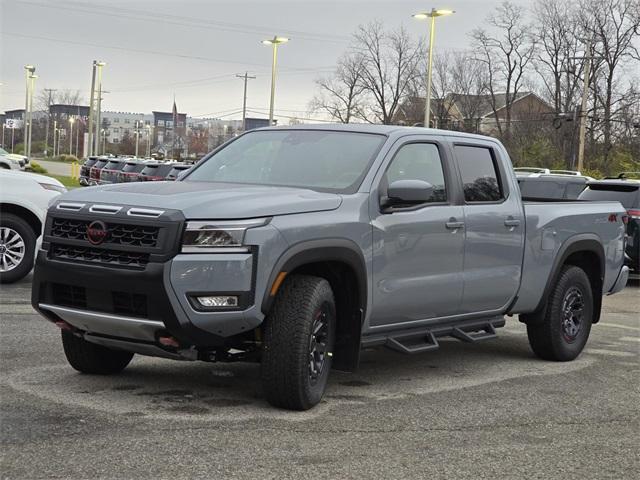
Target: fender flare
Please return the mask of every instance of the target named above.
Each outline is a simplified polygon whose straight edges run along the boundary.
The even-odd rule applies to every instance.
[[[359,246],[353,241],[342,238],[328,238],[328,239],[304,241],[290,246],[277,260],[270,274],[262,301],[261,310],[266,316],[272,305],[275,297],[269,295],[276,278],[280,272],[290,272],[299,267],[306,264],[325,261],[340,261],[345,263],[353,269],[358,280],[358,288],[361,312],[364,320],[368,299],[368,290],[367,273],[364,256]]]
[[[560,247],[554,260],[549,278],[540,300],[536,308],[532,314],[526,314],[536,321],[543,318],[546,311],[546,301],[560,274],[561,269],[565,264],[568,257],[573,254],[579,252],[590,252],[595,253],[599,260],[600,276],[601,285],[604,281],[605,267],[605,256],[603,247],[601,241],[596,234],[578,234],[567,238]],[[602,291],[599,295],[594,295],[594,316],[593,323],[597,323],[600,318],[600,313],[602,298]]]

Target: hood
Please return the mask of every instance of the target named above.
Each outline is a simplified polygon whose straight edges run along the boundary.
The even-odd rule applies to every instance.
[[[331,210],[338,208],[343,199],[337,194],[316,192],[310,189],[185,181],[174,182],[149,182],[129,183],[76,189],[62,196],[60,200],[134,206],[159,209],[174,209],[182,211],[187,219],[238,219]]]

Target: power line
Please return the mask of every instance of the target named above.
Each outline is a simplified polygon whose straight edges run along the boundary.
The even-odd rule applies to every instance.
[[[102,16],[109,16],[131,20],[145,21],[154,23],[158,21],[169,24],[199,28],[210,30],[212,26],[222,30],[245,34],[256,35],[257,33],[265,35],[272,34],[275,27],[266,27],[229,23],[176,15],[163,14],[156,12],[152,12],[101,5],[94,5],[90,6],[84,3],[72,2],[64,2],[70,6],[52,5],[22,0],[18,3],[44,8],[49,8],[57,10],[64,10]],[[275,29],[294,35],[300,39],[327,42],[344,43],[348,41],[350,37],[335,35],[320,34],[284,29]],[[136,18],[131,15],[138,15]],[[175,20],[180,18],[182,21]]]

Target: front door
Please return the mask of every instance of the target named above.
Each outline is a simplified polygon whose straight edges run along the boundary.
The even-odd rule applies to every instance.
[[[440,142],[413,137],[400,143],[389,155],[391,159],[374,184],[377,188],[372,189],[371,210],[374,243],[373,252],[373,305],[370,327],[404,324],[409,327],[425,319],[454,315],[459,311],[462,295],[463,251],[464,247],[463,208],[452,200],[455,196],[452,188],[454,176],[449,164],[449,153]],[[417,205],[388,209],[381,208],[388,185],[394,181],[403,179],[422,180],[434,185],[434,192],[430,201]]]

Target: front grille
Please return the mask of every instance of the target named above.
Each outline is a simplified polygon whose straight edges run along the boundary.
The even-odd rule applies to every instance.
[[[112,291],[54,283],[51,286],[53,303],[56,305],[93,311],[144,318],[148,318],[148,312],[147,308],[148,300],[146,295],[142,294],[134,294],[126,292]]]
[[[99,248],[88,247],[56,244],[52,244],[50,250],[50,257],[54,259],[79,261],[84,262],[116,266],[126,266],[134,268],[144,268],[149,261],[149,254],[110,250]]]
[[[107,236],[104,243],[115,245],[120,245],[155,248],[158,243],[159,227],[133,225],[113,223],[107,223]],[[54,218],[52,222],[50,235],[57,238],[79,240],[87,240],[87,227],[92,222],[85,220],[75,220],[63,218]]]

